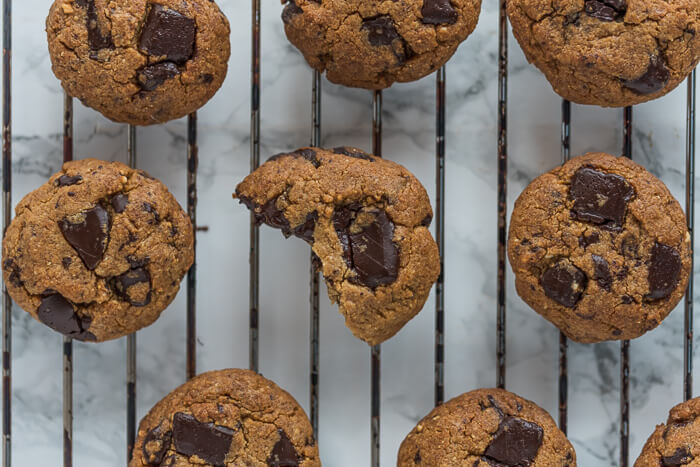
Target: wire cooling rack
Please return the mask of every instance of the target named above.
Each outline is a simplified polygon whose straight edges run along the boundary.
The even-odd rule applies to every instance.
[[[496,378],[498,387],[506,387],[506,265],[508,134],[508,27],[505,0],[499,0],[498,55],[497,216],[497,299],[496,303],[497,341]],[[436,175],[435,224],[442,271],[435,285],[434,401],[436,406],[444,402],[444,284],[445,140],[446,112],[445,91],[446,67],[436,71],[435,102],[435,157]],[[3,79],[2,137],[3,201],[3,234],[10,222],[12,210],[12,104],[11,81],[12,45],[12,0],[3,0]],[[261,0],[251,0],[252,12],[250,156],[251,172],[260,164],[260,109],[261,95],[260,68]],[[319,427],[319,297],[320,277],[310,258],[309,272],[310,339],[309,344],[310,372],[309,415],[317,439]],[[3,428],[2,467],[11,467],[11,430],[11,369],[12,357],[11,301],[3,281],[2,320],[3,381],[2,386]],[[249,367],[257,372],[259,361],[259,230],[251,213],[250,232],[249,336]],[[685,210],[692,243],[694,224],[695,106],[696,74],[693,70],[687,81],[686,130]],[[72,339],[63,338],[63,465],[72,467],[73,388]],[[619,466],[629,466],[629,340],[620,343],[620,369]],[[373,346],[371,350],[371,392],[370,447],[372,467],[379,467],[380,442],[381,346]],[[127,337],[126,419],[127,459],[130,459],[136,432],[136,333]],[[188,379],[196,375],[196,259],[186,278],[186,374]],[[198,147],[197,142],[197,112],[187,116],[187,210],[196,231]],[[692,398],[693,278],[692,274],[684,302],[684,323],[683,346],[684,352],[683,399]],[[566,433],[568,409],[567,338],[559,333],[559,426]],[[314,71],[312,81],[310,146],[319,146],[321,142],[321,75]],[[374,91],[372,97],[372,148],[375,155],[382,155],[382,91]],[[73,157],[73,99],[65,95],[64,103],[63,160],[70,161]],[[571,106],[568,101],[562,101],[561,149],[562,163],[570,158]],[[622,155],[632,158],[632,107],[622,110],[623,126]],[[128,126],[127,156],[129,165],[137,167],[136,127]]]

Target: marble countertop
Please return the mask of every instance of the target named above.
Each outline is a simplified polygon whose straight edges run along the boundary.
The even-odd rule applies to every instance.
[[[446,246],[445,277],[446,311],[446,394],[449,398],[471,389],[496,385],[496,280],[497,2],[485,2],[478,28],[449,62],[447,76]],[[249,170],[249,125],[250,1],[219,0],[232,25],[232,64],[222,90],[200,112],[199,224],[210,228],[198,236],[198,371],[248,365],[248,211],[231,199],[232,190]],[[51,70],[43,29],[49,0],[26,0],[14,2],[13,111],[13,204],[61,167],[62,91]],[[288,390],[308,409],[309,371],[308,248],[303,242],[283,239],[279,232],[266,227],[261,230],[260,371]],[[320,448],[325,467],[368,465],[370,452],[370,349],[352,336],[322,290],[321,305]],[[61,337],[15,308],[13,316],[13,451],[15,466],[62,465]],[[125,465],[126,340],[94,345],[76,343],[74,352],[75,466],[96,467]],[[400,440],[433,405],[434,303],[432,296],[421,313],[382,348],[381,465],[394,465]],[[582,466],[614,466],[618,460],[619,342],[569,346],[569,433]],[[286,41],[281,24],[279,2],[262,1],[262,157],[308,144],[311,130],[311,73],[300,54]],[[509,97],[509,207],[530,179],[559,164],[560,101],[541,74],[528,64],[511,38]],[[682,399],[683,352],[683,310],[679,307],[660,327],[631,343],[630,408],[630,459],[635,459],[655,425],[665,420],[668,409]],[[558,331],[518,299],[508,267],[507,387],[557,415]],[[384,93],[384,156],[403,164],[422,180],[434,200],[434,132],[435,76],[414,83],[397,85]],[[685,84],[665,98],[634,108],[633,157],[661,178],[680,201],[684,199]],[[183,290],[158,322],[138,334],[138,418],[185,378],[185,295]],[[182,120],[138,130],[138,165],[166,183],[184,206],[186,199],[186,122]],[[370,149],[371,93],[334,86],[323,80],[323,146],[351,145]],[[572,106],[572,155],[594,150],[621,153],[622,111]],[[126,127],[111,122],[76,102],[75,155],[126,161]]]

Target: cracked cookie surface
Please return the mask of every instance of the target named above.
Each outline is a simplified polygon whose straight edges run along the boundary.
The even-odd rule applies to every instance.
[[[154,322],[177,294],[181,280],[193,261],[193,232],[189,218],[163,184],[141,171],[132,169],[120,163],[87,159],[64,164],[62,171],[53,175],[48,182],[22,199],[16,207],[16,215],[9,226],[3,242],[2,263],[4,279],[9,293],[16,303],[36,319],[64,335],[83,341],[105,341],[129,334]]]
[[[658,326],[682,298],[687,286],[691,262],[690,239],[683,210],[662,182],[639,165],[624,157],[617,158],[603,153],[590,153],[576,158],[535,179],[517,199],[512,215],[508,244],[509,259],[514,273],[517,292],[527,304],[577,342],[633,339]]]
[[[573,447],[556,425],[548,413],[532,402],[502,389],[479,389],[460,395],[436,408],[420,421],[402,442],[398,456],[397,467],[431,466],[452,467],[526,467],[576,467],[576,455]]]
[[[439,258],[437,246],[428,229],[433,214],[426,190],[413,175],[400,165],[365,153],[358,149],[342,147],[333,149],[305,148],[272,157],[237,186],[234,196],[254,212],[257,221],[281,229],[285,236],[295,235],[310,243],[319,260],[331,301],[338,304],[347,326],[355,336],[372,345],[379,344],[394,335],[421,310],[439,273]]]
[[[98,111],[113,121],[138,125],[148,125],[162,123],[185,116],[203,106],[219,89],[225,77],[230,50],[229,38],[230,30],[227,19],[212,0],[55,0],[46,21],[46,28],[53,71],[69,95],[79,99],[86,105]]]
[[[174,390],[154,406],[140,423],[130,467],[160,466],[169,467],[210,466],[223,467],[245,466],[254,467],[320,467],[318,448],[311,425],[305,413],[294,398],[271,381],[249,370],[227,369],[201,374]]]
[[[658,425],[644,446],[639,458],[635,462],[634,467],[679,467],[683,466],[694,467],[700,465],[700,447],[697,441],[700,437],[700,398],[695,398],[677,405],[671,409],[669,416],[665,424]]]
[[[387,88],[395,82],[409,82],[424,77],[442,66],[476,27],[481,5],[479,0],[284,0],[285,5],[282,15],[286,34],[291,43],[299,49],[312,67],[326,73],[327,78],[332,82],[352,87],[375,89]]]
[[[559,95],[576,103],[616,107],[633,105],[657,98],[671,91],[684,80],[700,59],[700,4],[694,0],[508,0],[507,9],[513,31],[528,60],[541,70]]]

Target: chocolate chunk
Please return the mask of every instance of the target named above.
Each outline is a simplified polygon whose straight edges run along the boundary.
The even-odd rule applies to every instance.
[[[452,5],[450,0],[424,0],[423,6],[421,10],[422,18],[422,22],[426,24],[453,24],[457,22],[458,14]]]
[[[120,275],[113,278],[111,282],[115,292],[119,297],[133,306],[138,307],[146,306],[151,302],[152,294],[150,273],[144,267],[136,267]],[[129,289],[140,284],[147,284],[148,287],[145,293],[143,288],[130,292]]]
[[[283,430],[279,429],[278,431],[280,438],[274,446],[267,461],[268,467],[295,467],[300,464],[298,455],[291,441]]]
[[[173,416],[173,438],[175,450],[179,453],[188,456],[195,455],[204,461],[215,466],[224,466],[231,444],[234,432],[229,428],[209,423],[200,422],[189,414],[178,412]]]
[[[120,193],[112,197],[111,202],[112,207],[116,213],[123,213],[125,210],[128,203],[128,196],[124,194]]]
[[[428,214],[420,223],[420,225],[425,227],[429,227],[432,221],[432,214]]]
[[[143,204],[143,210],[147,212],[153,214],[154,219],[153,220],[148,222],[149,224],[158,223],[160,222],[160,216],[158,212],[155,207],[152,204],[145,202]]]
[[[159,467],[174,467],[176,464],[177,460],[177,456],[173,454],[171,455],[170,455],[161,462]]]
[[[9,279],[10,283],[16,287],[22,287],[24,284],[20,276],[22,269],[10,258],[4,261],[3,266],[4,270],[10,272]]]
[[[109,238],[110,220],[109,214],[102,206],[98,205],[93,208],[70,218],[66,218],[58,222],[59,227],[66,241],[72,246],[83,261],[88,270],[94,270],[101,261],[106,250]]]
[[[368,30],[368,41],[373,46],[391,45],[395,39],[401,39],[401,37],[396,29],[393,19],[388,15],[383,15],[365,19],[364,19],[360,30]]]
[[[297,15],[303,13],[303,10],[297,6],[294,0],[288,0],[287,3],[282,12],[282,19],[284,24],[289,24],[292,18]]]
[[[170,447],[172,439],[172,431],[165,431],[162,426],[165,422],[161,422],[161,424],[149,431],[144,438],[143,447],[143,452],[144,458],[148,464],[157,466],[161,464],[165,455]]]
[[[152,91],[169,79],[170,79],[180,74],[180,71],[174,62],[167,61],[156,64],[145,66],[138,70],[138,80],[139,84],[144,91]]]
[[[350,147],[337,147],[333,149],[333,153],[337,154],[341,154],[346,156],[355,158],[369,161],[374,163],[374,157],[358,149]]]
[[[602,257],[597,255],[592,255],[592,257],[594,268],[594,277],[593,277],[601,288],[607,291],[611,291],[612,281],[612,277],[609,269],[609,265],[607,261]]]
[[[656,55],[652,55],[648,66],[645,72],[637,78],[630,80],[623,80],[623,85],[627,88],[643,95],[651,94],[663,89],[666,85],[670,77],[670,73],[667,67],[664,59]]]
[[[590,235],[586,236],[587,235],[582,235],[579,239],[579,246],[585,249],[586,248],[591,245],[594,244],[598,243],[600,241],[600,237],[598,232],[592,232]]]
[[[484,453],[485,459],[494,461],[499,465],[511,467],[526,467],[531,465],[537,454],[543,440],[543,429],[537,424],[512,416],[506,416],[501,422],[491,442],[487,447]]]
[[[74,185],[83,180],[82,176],[80,175],[71,176],[67,175],[62,175],[57,179],[56,184],[56,185],[60,187]]]
[[[317,158],[317,153],[313,149],[307,148],[299,149],[293,152],[289,153],[282,153],[271,156],[268,161],[278,160],[284,157],[289,157],[302,158],[310,162],[317,168],[320,166],[320,162]]]
[[[87,8],[86,15],[86,23],[88,34],[88,44],[91,51],[90,58],[95,59],[97,58],[97,53],[103,49],[114,49],[113,39],[112,41],[111,31],[103,32],[100,27],[95,2],[95,0],[77,0],[76,5],[82,8]]]
[[[393,241],[394,225],[383,210],[370,211],[369,214],[374,215],[374,219],[368,226],[354,225],[361,208],[358,204],[337,208],[333,215],[333,224],[342,247],[346,264],[357,274],[352,281],[373,289],[381,285],[387,285],[393,283],[398,276],[399,258],[399,248]]]
[[[422,460],[420,453],[420,450],[417,450],[415,455],[414,458],[414,464],[419,464],[423,461]]]
[[[628,295],[623,295],[621,298],[621,302],[624,304],[628,304],[635,303],[635,302],[634,298]]]
[[[675,248],[659,243],[655,243],[651,252],[651,260],[648,272],[648,280],[650,292],[646,298],[653,299],[660,299],[669,296],[676,288],[679,282],[681,267],[681,260],[680,255]]]
[[[569,194],[574,202],[571,212],[572,216],[581,221],[589,222],[600,225],[611,230],[620,230],[624,221],[628,202],[633,198],[635,193],[633,187],[621,176],[614,174],[607,174],[588,167],[581,167],[575,173],[572,179]]]
[[[60,294],[54,292],[45,294],[37,310],[37,315],[40,321],[54,330],[64,335],[78,340],[91,341],[97,340],[94,335],[87,331],[91,320],[89,319],[81,319],[77,314],[72,304]]]
[[[661,457],[660,462],[660,467],[680,467],[683,465],[689,464],[695,457],[689,452],[687,448],[677,448],[673,455],[669,456]]]
[[[614,21],[623,18],[625,15],[627,6],[625,0],[586,0],[585,2],[584,9],[587,15],[603,21]]]
[[[638,248],[638,244],[637,240],[634,236],[630,235],[623,238],[621,244],[621,254],[626,258],[631,259],[635,259],[639,257]]]
[[[540,281],[545,293],[545,295],[562,305],[569,308],[574,308],[580,299],[587,284],[587,278],[581,270],[566,260],[562,260],[557,263],[546,270],[542,276]]]
[[[62,264],[64,268],[64,269],[68,269],[69,267],[72,263],[72,259],[69,257],[66,257],[62,258]]]
[[[285,239],[293,235],[301,238],[309,243],[313,243],[313,234],[318,216],[316,211],[308,213],[304,222],[293,229],[290,226],[289,222],[282,211],[276,207],[277,198],[273,198],[262,206],[258,205],[249,198],[239,195],[240,202],[248,207],[253,213],[257,225],[264,223],[274,228],[281,229]]]
[[[307,215],[305,222],[294,228],[292,231],[294,235],[304,240],[310,244],[313,244],[314,240],[314,234],[316,223],[318,219],[318,214],[315,210]]]
[[[178,64],[184,64],[193,54],[195,42],[195,21],[174,10],[168,9],[158,4],[154,4],[150,10],[142,30],[139,44],[139,48],[150,55],[156,57],[163,57]]]

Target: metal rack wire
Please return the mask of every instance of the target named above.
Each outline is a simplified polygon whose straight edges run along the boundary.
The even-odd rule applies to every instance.
[[[508,26],[505,0],[499,0],[498,109],[498,164],[497,331],[497,387],[506,387],[506,284],[507,182]],[[444,246],[446,101],[445,96],[446,70],[443,66],[436,74],[436,202],[435,209],[436,239],[440,253],[441,271],[435,288],[434,403],[439,406],[444,400]],[[12,0],[3,0],[3,96],[2,134],[3,204],[3,234],[11,220],[12,144],[11,112]],[[254,171],[260,164],[260,94],[261,0],[252,0],[250,169]],[[320,277],[310,253],[310,417],[316,439],[319,431],[319,299]],[[11,299],[2,283],[3,416],[2,467],[11,467],[11,336]],[[249,368],[258,371],[259,327],[259,231],[251,213],[250,244]],[[686,182],[685,205],[692,246],[694,226],[695,111],[696,71],[687,80],[686,141]],[[66,467],[72,466],[73,388],[73,341],[66,337],[63,342],[63,462]],[[380,442],[381,346],[373,346],[371,350],[371,375],[370,446],[372,467],[379,467]],[[127,337],[126,419],[127,459],[130,458],[136,432],[136,334]],[[621,343],[620,444],[619,461],[621,467],[627,467],[629,460],[629,340]],[[192,113],[187,120],[187,210],[196,232],[198,148],[197,143],[197,113]],[[188,379],[196,375],[196,259],[186,279],[187,306],[186,373]],[[683,398],[692,398],[693,283],[691,278],[685,298]],[[566,336],[559,334],[559,427],[567,432],[568,371]],[[311,129],[310,145],[321,146],[321,74],[315,71],[312,78]],[[372,148],[375,155],[382,155],[382,91],[374,91],[372,98]],[[73,160],[73,99],[64,96],[63,161]],[[570,158],[571,103],[562,101],[561,151],[562,163]],[[623,156],[632,157],[632,107],[623,110]],[[130,166],[136,167],[136,128],[130,125],[127,130],[127,158]]]

